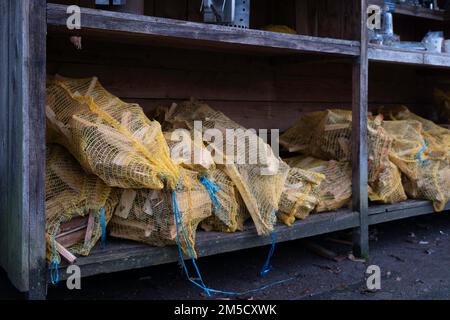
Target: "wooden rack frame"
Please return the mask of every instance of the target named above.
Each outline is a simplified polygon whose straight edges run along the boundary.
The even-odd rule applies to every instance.
[[[0,196],[1,209],[0,218],[0,264],[7,272],[14,285],[21,291],[28,292],[30,299],[45,299],[48,280],[48,268],[45,258],[45,113],[46,52],[46,33],[66,32],[66,5],[49,4],[44,0],[7,0],[0,2],[0,65],[0,135],[1,139],[0,150],[1,175]],[[315,215],[290,227],[276,225],[278,241],[287,241],[347,229],[354,229],[354,250],[356,255],[365,257],[369,255],[368,225],[434,212],[430,202],[411,200],[400,204],[369,206],[367,187],[367,131],[369,62],[373,61],[450,68],[449,56],[368,46],[366,27],[366,0],[360,0],[359,39],[355,41],[272,33],[254,30],[245,30],[199,23],[110,12],[93,9],[82,9],[82,34],[95,34],[101,37],[116,37],[130,42],[151,41],[164,45],[168,44],[187,45],[196,50],[208,49],[263,54],[305,54],[322,56],[333,59],[340,58],[349,59],[353,65],[352,96],[353,123],[352,132],[353,194],[352,209]],[[111,240],[105,249],[95,248],[89,257],[79,258],[77,262],[85,276],[143,267],[177,261],[175,248],[155,248],[132,242]],[[199,233],[197,242],[199,257],[270,244],[270,239],[258,236],[251,227],[244,232],[231,234],[213,233]]]

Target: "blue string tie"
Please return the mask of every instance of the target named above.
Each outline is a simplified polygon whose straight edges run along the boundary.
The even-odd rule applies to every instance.
[[[295,277],[293,277],[271,283],[259,288],[248,290],[243,292],[225,291],[212,289],[207,287],[204,282],[194,256],[192,247],[187,237],[182,219],[182,214],[179,209],[177,199],[176,191],[172,191],[172,195],[176,229],[178,249],[181,264],[188,280],[197,287],[201,289],[210,297],[212,293],[233,296],[242,296],[262,291],[274,286],[280,285],[295,279]],[[196,278],[191,277],[185,262],[181,246],[181,242],[180,229],[179,225],[181,225],[184,240],[187,246],[191,260],[197,275]],[[270,266],[270,261],[274,253],[276,237],[275,232],[272,233],[272,247],[270,251],[265,265]],[[263,273],[267,274],[268,272]]]
[[[264,264],[259,273],[259,275],[262,279],[263,278],[274,269],[271,263],[272,258],[275,251],[276,243],[276,233],[277,232],[273,231],[271,236],[272,240],[272,245],[266,260]]]
[[[59,265],[57,252],[55,242],[55,237],[53,237],[52,242],[53,258],[50,269],[50,277],[52,285],[57,285],[59,281]]]
[[[216,192],[223,190],[216,184],[205,176],[201,176],[199,180],[204,185],[208,192],[211,199],[212,200],[214,209],[217,210],[219,209],[221,205],[217,198]]]
[[[418,160],[422,165],[427,164],[429,163],[429,159],[426,160],[422,159],[422,156],[428,147],[429,143],[429,142],[426,138],[424,141],[424,145],[421,150],[420,150],[416,156],[416,160]]]

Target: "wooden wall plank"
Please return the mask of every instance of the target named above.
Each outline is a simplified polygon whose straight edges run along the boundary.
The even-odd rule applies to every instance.
[[[1,263],[14,285],[21,291],[31,290],[30,298],[42,298],[46,288],[45,269],[45,242],[44,238],[45,222],[44,196],[45,142],[45,119],[44,115],[45,83],[45,35],[46,25],[45,20],[46,0],[27,0],[19,1],[10,0],[2,2],[2,17],[6,16],[9,27],[6,42],[8,50],[7,61],[5,55],[6,51],[2,50],[2,64],[6,62],[9,66],[3,90],[8,98],[3,98],[1,105],[1,115],[6,123],[6,138],[2,144],[2,166],[4,183],[1,209],[2,223],[0,227],[0,233],[7,234],[2,236],[2,258]]]
[[[9,1],[0,1],[0,16],[3,17],[0,21],[0,41],[3,45],[0,48],[0,175],[2,178],[0,181],[0,252],[5,253],[7,252],[8,244],[8,235],[6,226],[8,226],[9,215],[7,214],[8,198],[8,181],[7,177],[8,169],[8,159],[7,155],[8,141],[8,127],[9,83],[8,79],[9,69],[9,10]],[[0,265],[7,269],[9,257],[7,254],[0,254]]]

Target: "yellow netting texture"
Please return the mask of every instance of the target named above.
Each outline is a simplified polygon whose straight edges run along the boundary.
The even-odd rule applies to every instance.
[[[287,225],[292,225],[295,221],[295,219],[306,219],[319,203],[319,196],[320,186],[325,177],[324,175],[298,168],[291,168],[288,175],[279,205],[278,219]]]
[[[88,255],[91,250],[101,236],[102,232],[100,224],[100,212],[101,208],[105,208],[105,222],[108,223],[111,217],[118,200],[116,192],[102,182],[104,181],[93,175],[87,175],[73,157],[63,148],[57,145],[47,145],[46,160],[46,228],[48,247],[47,257],[50,261],[53,253],[51,245],[54,238],[57,241],[63,241],[58,238],[61,234],[61,225],[69,222],[73,219],[86,216],[86,224],[87,218],[90,214],[95,214],[95,221],[92,235],[86,243],[82,240],[70,245],[66,248],[74,254]],[[86,233],[87,225],[82,224],[81,233]]]
[[[220,191],[216,192],[219,205],[213,208],[213,216],[205,220],[202,224],[202,228],[207,231],[231,232],[242,231],[245,220],[249,218],[249,214],[245,207],[245,205],[235,185],[228,176],[223,169],[218,168],[209,173],[209,178],[220,187]]]
[[[407,108],[403,107],[400,109],[386,112],[392,121],[384,121],[383,126],[388,133],[392,136],[394,141],[392,150],[390,154],[390,158],[400,169],[403,174],[403,185],[409,197],[417,199],[425,199],[433,201],[434,207],[436,211],[442,211],[450,198],[450,179],[449,150],[450,131],[412,113]]]
[[[175,245],[177,242],[177,233],[175,221],[173,199],[172,192],[165,190],[133,189],[122,190],[120,201],[109,226],[111,236],[126,239],[133,240],[156,246]],[[179,185],[176,191],[176,195],[179,211],[181,211],[185,234],[180,224],[179,229],[181,239],[180,243],[184,251],[188,253],[187,247],[184,238],[185,235],[193,249],[195,246],[195,240],[197,227],[203,220],[211,216],[211,199],[206,189],[199,183],[197,173],[185,169],[181,169],[182,178],[185,183],[184,186]]]
[[[280,137],[280,144],[287,148],[290,152],[300,152],[324,160],[351,161],[352,111],[334,109],[304,114],[297,123]],[[381,125],[382,117],[370,118],[368,124],[368,171],[369,195],[371,200],[387,203],[402,202],[406,197],[401,181],[398,169],[389,159],[389,153],[392,143],[392,139],[385,131]]]
[[[352,191],[352,174],[350,162],[328,161],[320,160],[312,157],[304,156],[299,156],[284,160],[292,167],[314,172],[325,176],[319,187],[319,202],[316,208],[317,212],[333,211],[349,205],[350,203]]]
[[[205,144],[212,154],[217,165],[225,162],[224,170],[239,191],[257,228],[258,234],[267,234],[271,232],[276,221],[276,212],[288,171],[288,166],[274,155],[270,146],[254,133],[247,130],[227,117],[223,113],[216,111],[207,105],[192,100],[178,105],[174,104],[169,110],[165,110],[163,118],[163,127],[179,128],[183,127],[195,131],[194,121],[201,121],[201,128]],[[208,129],[213,129],[222,134],[221,139],[209,139],[205,134]],[[234,139],[228,139],[230,134],[225,131],[233,128]],[[250,159],[254,160],[255,154],[259,158],[252,164]],[[230,161],[230,149],[234,159]],[[247,143],[252,140],[257,142],[253,144]]]
[[[179,180],[180,175],[178,166],[174,164],[170,158],[168,147],[158,122],[149,120],[138,105],[125,103],[105,90],[95,78],[83,79],[71,79],[58,77],[49,80],[47,86],[47,104],[46,108],[48,133],[48,140],[64,145],[77,159],[86,171],[94,173],[110,186],[125,188],[141,188],[162,189],[165,181],[170,188],[174,189]]]

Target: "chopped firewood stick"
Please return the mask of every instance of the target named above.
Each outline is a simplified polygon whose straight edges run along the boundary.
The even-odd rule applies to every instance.
[[[122,219],[127,219],[132,207],[137,194],[137,192],[131,189],[127,189],[122,192],[122,193],[120,201],[114,214],[119,217],[124,218]]]
[[[84,229],[78,230],[79,231],[69,233],[63,236],[57,236],[56,239],[62,246],[66,247],[70,247],[78,243],[82,243],[84,241],[86,232],[86,228],[82,228]]]
[[[91,211],[89,215],[89,218],[87,228],[85,235],[84,241],[84,245],[87,246],[90,242],[91,241],[95,225],[95,213]]]
[[[58,238],[62,238],[72,234],[75,233],[80,232],[78,231],[85,230],[87,227],[87,225],[83,225],[78,227],[67,231],[62,233],[60,233],[56,236],[57,240]]]
[[[79,216],[81,217],[75,217],[73,218],[69,221],[61,224],[60,229],[60,234],[72,231],[73,230],[79,230],[80,227],[86,227],[88,222],[88,217],[83,217]]]
[[[76,260],[77,258],[64,247],[59,243],[56,240],[55,242],[55,246],[58,253],[66,260],[71,264],[73,264]]]

